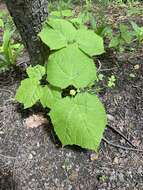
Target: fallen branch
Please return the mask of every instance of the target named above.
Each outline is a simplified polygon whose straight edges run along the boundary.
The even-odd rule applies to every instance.
[[[120,149],[132,151],[143,152],[143,150],[141,149],[134,148],[126,147],[125,147],[121,145],[115,144],[111,142],[105,138],[103,136],[102,140],[107,143],[107,144],[116,148],[120,148]]]
[[[2,157],[8,159],[16,159],[16,157],[8,156],[1,154],[0,153],[0,157]]]
[[[124,139],[131,145],[135,148],[137,147],[134,145],[133,144],[124,134],[117,129],[116,129],[113,127],[109,125],[106,126],[109,128],[114,132],[118,134]]]

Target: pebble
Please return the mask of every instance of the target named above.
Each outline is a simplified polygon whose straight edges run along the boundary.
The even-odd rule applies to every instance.
[[[40,147],[40,143],[38,141],[37,143],[37,147]]]
[[[124,176],[121,172],[118,176],[120,181],[123,182],[124,182]]]
[[[118,157],[115,157],[113,161],[114,164],[119,164],[119,160]]]
[[[134,67],[135,70],[138,70],[140,68],[139,64],[136,64]]]
[[[33,159],[33,155],[31,154],[29,154],[28,158],[29,160]]]
[[[70,186],[69,184],[68,189],[68,190],[72,190],[73,189],[71,184]]]
[[[143,169],[142,166],[140,166],[137,171],[140,175],[141,174],[143,173]]]
[[[108,120],[113,121],[115,121],[114,115],[113,117],[111,114],[107,114],[107,116]]]
[[[98,154],[94,153],[90,155],[90,160],[93,161],[97,160],[98,158]]]
[[[31,152],[32,155],[36,155],[36,152],[34,151]]]
[[[69,180],[74,181],[76,180],[78,176],[78,172],[76,171],[72,171],[71,175],[69,176]]]

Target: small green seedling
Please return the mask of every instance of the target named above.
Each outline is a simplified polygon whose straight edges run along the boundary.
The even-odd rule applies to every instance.
[[[3,42],[1,47],[0,45],[0,72],[8,69],[10,66],[15,65],[17,58],[23,49],[23,45],[19,43],[13,43],[12,40],[13,31],[11,31],[8,29],[7,28],[4,32],[3,37]]]
[[[138,7],[137,5],[137,7],[131,6],[127,11],[127,16],[133,16],[133,15],[137,16],[138,15],[139,16],[143,14],[143,8],[142,7]]]
[[[60,0],[56,1],[50,0],[48,2],[48,11],[51,12],[57,10],[59,11],[71,9],[72,5],[72,0]]]
[[[15,43],[13,39],[13,34],[14,36],[15,30],[14,25],[12,19],[6,12],[2,11],[0,14],[0,28],[2,32],[3,36],[2,44],[0,44],[0,72],[2,72],[8,69],[13,65],[15,65],[17,58],[20,54],[22,51],[24,47],[23,45],[19,43]]]
[[[136,23],[132,21],[131,24],[134,30],[134,35],[135,35],[138,42],[138,46],[139,45],[143,42],[143,26],[141,27],[139,27]]]
[[[100,174],[102,175],[98,175],[97,178],[100,182],[104,183],[108,180],[108,176],[104,175]]]
[[[105,25],[101,24],[103,25],[97,26],[95,30],[96,34],[100,35],[102,37],[106,38],[106,37],[110,39],[113,38],[113,31],[111,27],[112,26]]]
[[[124,25],[125,24],[120,24],[119,28],[119,32],[116,36],[112,36],[110,41],[109,46],[110,48],[114,48],[120,51],[124,49],[124,47],[126,44],[130,44],[132,41],[132,37],[133,35],[131,31],[130,33],[128,26]]]
[[[108,78],[108,82],[107,86],[110,88],[115,87],[115,83],[116,79],[114,75],[110,75],[112,76]]]
[[[87,10],[83,10],[76,18],[71,18],[70,20],[74,25],[75,27],[79,29],[79,28],[83,29],[81,28],[89,28],[95,30],[97,26],[97,24],[95,18],[92,13]]]
[[[99,74],[98,77],[98,81],[102,81],[104,79],[104,75],[103,74]]]

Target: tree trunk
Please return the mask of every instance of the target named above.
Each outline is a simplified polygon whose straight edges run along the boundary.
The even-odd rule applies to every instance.
[[[43,63],[45,58],[45,54],[44,51],[45,47],[38,37],[37,36],[37,35],[41,29],[42,24],[45,20],[48,15],[48,0],[5,0],[5,2],[10,13],[13,18],[14,21],[17,28],[28,51],[30,58],[32,64],[41,64]]]

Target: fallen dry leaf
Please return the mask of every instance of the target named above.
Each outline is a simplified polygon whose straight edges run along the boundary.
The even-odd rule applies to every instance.
[[[34,114],[30,116],[26,119],[25,124],[27,128],[35,128],[48,124],[48,122],[47,118],[46,118],[41,114]]]

